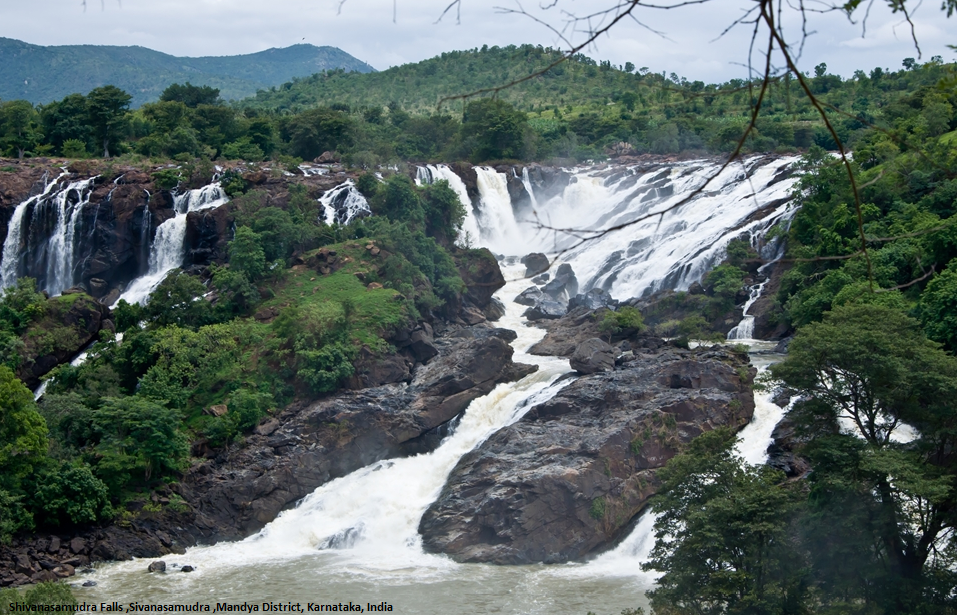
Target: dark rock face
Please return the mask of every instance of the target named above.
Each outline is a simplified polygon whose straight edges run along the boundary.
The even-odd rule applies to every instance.
[[[772,433],[773,440],[767,451],[769,456],[767,464],[782,471],[790,478],[804,478],[810,470],[810,463],[798,453],[799,446],[806,441],[797,435],[793,422],[786,416],[777,426]]]
[[[531,253],[522,258],[520,262],[526,266],[525,277],[532,277],[547,271],[550,265],[548,258],[542,253]]]
[[[550,281],[542,288],[542,292],[554,299],[562,302],[567,303],[569,298],[578,295],[579,284],[576,277],[571,267],[568,263],[563,263],[558,268],[554,278]]]
[[[521,305],[533,306],[542,299],[543,294],[537,286],[532,286],[522,291],[513,301]]]
[[[534,355],[571,357],[582,343],[593,338],[603,338],[607,339],[607,335],[599,330],[599,324],[606,313],[604,308],[594,311],[579,307],[569,312],[558,320],[538,320],[535,325],[547,330],[546,336],[530,348],[529,353]],[[628,349],[654,351],[668,344],[659,337],[643,333],[627,337],[612,336],[611,341],[613,345],[628,344]]]
[[[467,288],[465,295],[465,300],[481,310],[487,307],[493,299],[492,295],[506,284],[505,280],[497,261],[494,256],[489,250],[483,248],[479,250],[473,251],[467,261],[459,266],[460,275]]]
[[[566,314],[567,310],[566,306],[562,302],[545,297],[543,297],[523,313],[524,317],[531,321],[559,319]]]
[[[614,370],[616,356],[612,347],[599,338],[591,338],[579,345],[570,359],[570,367],[582,374],[590,374]]]
[[[282,510],[326,482],[374,462],[407,453],[402,445],[457,417],[473,399],[489,393],[497,383],[517,380],[538,368],[511,362],[512,348],[499,336],[441,338],[434,341],[440,354],[416,370],[411,384],[390,384],[341,394],[312,403],[293,404],[276,417],[276,427],[267,434],[248,436],[246,448],[222,460],[218,458],[194,466],[180,485],[181,494],[195,509],[196,540],[210,541],[243,538],[273,520]]]
[[[603,290],[595,287],[584,294],[578,294],[574,296],[569,300],[568,307],[569,312],[577,308],[583,307],[589,310],[595,310],[606,307],[615,308],[619,302],[612,298],[610,294]]]
[[[447,554],[457,561],[504,564],[557,563],[583,558],[612,543],[656,491],[656,472],[698,434],[721,426],[742,427],[749,421],[754,407],[750,387],[755,371],[747,367],[747,357],[726,350],[668,350],[632,361],[613,371],[581,377],[561,390],[552,400],[532,408],[520,421],[502,429],[461,460],[452,473],[438,500],[430,506],[418,526],[427,551]]]

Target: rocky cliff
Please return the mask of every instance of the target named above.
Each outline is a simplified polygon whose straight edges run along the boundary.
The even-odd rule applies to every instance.
[[[427,551],[447,554],[457,561],[504,564],[557,563],[580,559],[613,543],[656,492],[656,472],[698,434],[722,426],[741,428],[750,420],[754,407],[751,385],[755,373],[746,356],[722,349],[684,350],[668,346],[652,353],[634,355],[611,371],[579,377],[549,401],[532,408],[516,423],[502,429],[457,464],[437,501],[430,506],[419,525]]]

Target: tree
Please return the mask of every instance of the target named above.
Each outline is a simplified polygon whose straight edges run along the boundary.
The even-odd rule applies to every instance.
[[[129,106],[132,97],[121,89],[114,86],[109,85],[93,89],[86,98],[89,120],[94,137],[102,144],[104,158],[110,158],[109,146],[125,133]]]
[[[89,122],[89,114],[85,97],[80,94],[72,94],[65,97],[60,101],[41,106],[40,113],[41,121],[46,140],[58,151],[67,155],[63,148],[67,141],[77,141],[83,143],[85,147],[91,138],[91,128]]]
[[[321,107],[303,112],[290,121],[288,129],[290,144],[293,154],[303,159],[310,160],[315,158],[326,151],[334,151],[341,145],[349,142],[352,122],[347,114],[327,107]]]
[[[229,245],[230,267],[245,275],[249,281],[256,281],[263,277],[266,270],[266,259],[260,236],[250,228],[245,226],[241,226],[236,229],[236,235]]]
[[[0,133],[5,143],[17,153],[18,158],[22,159],[27,151],[31,149],[41,141],[41,135],[39,128],[39,116],[32,104],[24,100],[16,100],[3,103],[0,107]]]
[[[655,612],[692,615],[734,613],[798,613],[806,591],[802,578],[801,554],[789,539],[789,531],[800,500],[799,489],[783,484],[783,474],[767,466],[749,467],[732,452],[736,437],[729,430],[720,429],[697,436],[686,452],[673,458],[659,474],[661,486],[651,507],[658,516],[655,523],[656,543],[645,568],[664,572],[656,588],[648,593]]]
[[[920,309],[921,319],[924,323],[928,336],[937,341],[942,343],[953,352],[957,352],[957,261],[953,261],[942,273],[931,280],[921,296]]]
[[[195,108],[201,105],[214,105],[223,103],[219,97],[220,90],[209,86],[194,86],[188,82],[184,85],[175,83],[168,86],[163,92],[160,97],[160,101],[166,102],[173,101],[179,102],[191,108]]]
[[[523,157],[523,148],[525,132],[528,122],[526,114],[517,110],[509,103],[496,99],[484,99],[467,104],[464,112],[461,131],[464,139],[475,138],[477,146],[470,157],[476,162],[491,160],[516,159]]]
[[[957,581],[953,569],[954,530],[957,525],[957,462],[953,455],[957,440],[957,360],[925,338],[917,321],[894,309],[878,305],[845,305],[825,314],[823,321],[799,328],[785,361],[771,367],[773,378],[798,392],[800,400],[790,414],[800,429],[811,436],[815,481],[810,501],[828,502],[843,509],[866,511],[860,517],[868,522],[858,530],[868,537],[873,563],[860,568],[872,577],[875,565],[885,579],[877,585],[886,609],[908,612],[935,596],[940,584]],[[914,430],[914,440],[904,445],[896,434],[905,424]]]
[[[14,374],[8,367],[0,365],[0,485],[26,475],[45,457],[47,449],[47,425],[38,412],[31,392]]]

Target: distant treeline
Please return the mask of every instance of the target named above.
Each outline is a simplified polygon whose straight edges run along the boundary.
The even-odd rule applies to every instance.
[[[407,161],[586,160],[624,153],[723,153],[734,149],[748,121],[757,92],[755,84],[739,79],[716,85],[651,72],[628,63],[621,68],[580,55],[493,98],[477,98],[438,105],[441,95],[475,91],[544,68],[557,57],[557,51],[530,46],[451,52],[420,63],[369,74],[325,72],[272,89],[232,106],[225,104],[214,87],[173,84],[158,101],[130,112],[130,94],[110,85],[37,107],[25,101],[0,102],[0,149],[10,157],[53,155],[73,158],[131,154],[164,159],[221,158],[254,161],[287,157],[310,160],[329,150],[340,153],[347,163],[363,167]],[[826,64],[819,64],[808,80],[815,95],[841,112],[833,120],[842,141],[853,148],[869,124],[890,127],[906,105],[920,104],[921,92],[932,88],[955,69],[937,57],[922,65],[907,58],[902,70],[857,71],[851,80],[828,74]],[[831,150],[837,146],[794,79],[783,78],[772,83],[757,126],[745,146],[746,151],[797,151],[816,145]],[[933,130],[950,131],[952,120],[944,118]]]

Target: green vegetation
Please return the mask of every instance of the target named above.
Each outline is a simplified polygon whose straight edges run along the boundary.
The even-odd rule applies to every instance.
[[[339,152],[347,163],[364,168],[407,161],[584,160],[602,158],[611,153],[727,153],[734,149],[751,115],[750,83],[739,79],[716,85],[597,62],[580,54],[544,74],[504,91],[500,98],[482,98],[436,106],[441,96],[478,90],[547,66],[559,56],[555,50],[527,45],[446,53],[438,57],[378,73],[327,71],[273,88],[230,108],[221,102],[215,87],[173,83],[154,101],[126,114],[115,103],[110,148],[103,148],[104,128],[98,109],[107,86],[83,95],[73,93],[38,107],[14,99],[0,104],[0,135],[7,155],[88,155],[131,152],[154,158],[241,158],[249,161],[311,159],[327,151]],[[927,63],[907,62],[903,70],[858,71],[851,80],[828,74],[824,64],[808,80],[820,101],[848,113],[833,120],[841,142],[877,160],[890,155],[894,147],[864,140],[868,124],[892,120],[919,90],[933,88],[954,70],[937,56]],[[832,150],[836,145],[817,113],[792,80],[785,78],[771,82],[757,125],[744,144],[744,152],[795,152],[815,145]],[[939,93],[923,112],[919,131],[938,136],[949,130],[947,94]]]
[[[238,99],[254,95],[257,90],[275,86],[294,78],[305,77],[321,70],[372,71],[372,67],[335,47],[302,44],[245,55],[195,58],[176,57],[141,47],[123,47],[99,45],[40,46],[0,37],[0,57],[17,58],[0,80],[0,100],[22,99],[44,104],[76,92],[85,94],[101,83],[111,84],[134,94],[133,106],[156,101],[169,84],[190,82],[220,89],[228,99]]]
[[[487,254],[452,246],[464,218],[463,208],[446,182],[419,188],[404,176],[396,175],[367,187],[376,216],[356,221],[348,227],[326,227],[318,216],[318,203],[294,186],[284,209],[267,206],[264,194],[253,191],[239,195],[231,205],[237,226],[225,265],[212,264],[203,278],[175,270],[154,290],[146,307],[121,302],[114,311],[116,329],[124,334],[122,343],[106,332],[81,366],[63,364],[49,374],[49,386],[39,405],[13,371],[22,357],[57,351],[72,330],[63,323],[65,311],[89,298],[79,293],[48,299],[36,292],[33,280],[23,279],[0,297],[0,360],[0,514],[0,541],[24,529],[82,527],[123,514],[127,503],[177,480],[190,463],[190,443],[202,439],[213,448],[231,447],[266,416],[295,399],[337,392],[353,374],[357,357],[394,353],[389,341],[393,334],[460,302],[465,287],[458,270]],[[208,412],[212,406],[226,405],[226,412]]]

